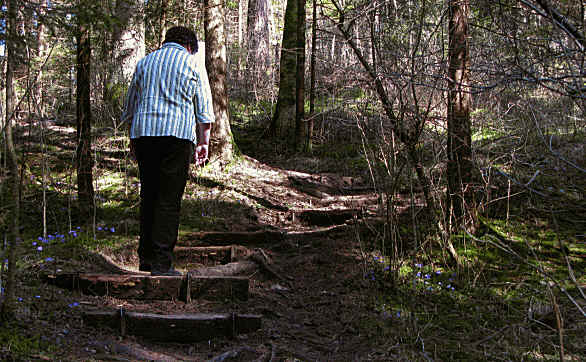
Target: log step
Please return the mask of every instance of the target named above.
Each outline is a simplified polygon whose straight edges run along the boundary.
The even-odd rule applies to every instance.
[[[363,214],[362,209],[341,209],[327,210],[316,209],[312,210],[302,210],[294,213],[301,220],[307,224],[318,226],[328,226],[341,225],[355,218],[362,218]]]
[[[122,299],[157,300],[181,300],[189,302],[193,299],[205,298],[213,300],[236,299],[244,300],[248,299],[248,292],[249,282],[247,277],[208,276],[199,276],[187,274],[183,276],[155,276],[136,274],[119,275],[115,274],[96,274],[62,273],[44,276],[45,282],[65,289],[76,290],[88,295],[103,296],[110,296]]]
[[[84,322],[95,327],[108,327],[120,331],[121,335],[134,335],[161,342],[167,342],[186,343],[209,340],[216,337],[233,337],[239,334],[252,332],[261,328],[261,316],[257,315],[228,313],[210,314],[206,313],[161,315],[162,314],[129,312],[122,309],[109,311],[97,310],[84,311],[83,316]]]
[[[177,246],[174,250],[175,260],[176,264],[181,265],[189,269],[194,266],[199,266],[203,265],[208,266],[213,266],[230,263],[238,259],[242,259],[249,255],[250,251],[244,247],[236,245],[229,245],[227,246],[187,247],[183,246]]]
[[[252,244],[273,243],[283,240],[284,235],[281,231],[261,230],[260,231],[246,232],[194,232],[181,237],[178,241],[178,245],[199,245],[203,244],[214,245],[221,245],[226,246],[234,244]]]

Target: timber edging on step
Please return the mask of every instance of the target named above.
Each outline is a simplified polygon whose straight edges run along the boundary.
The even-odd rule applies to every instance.
[[[249,314],[225,313],[206,313],[161,315],[163,314],[130,312],[122,309],[116,310],[91,310],[83,312],[83,321],[89,325],[96,327],[108,327],[119,331],[121,335],[135,335],[162,342],[187,343],[208,340],[215,337],[234,337],[239,334],[252,332],[261,328],[261,316]]]
[[[98,296],[110,296],[122,299],[157,300],[181,300],[189,302],[193,299],[203,298],[210,299],[232,299],[247,300],[249,292],[249,281],[247,277],[229,276],[195,276],[188,273],[182,276],[152,276],[144,274],[105,274],[61,273],[44,275],[43,279],[48,283],[62,288],[81,292],[82,294]]]

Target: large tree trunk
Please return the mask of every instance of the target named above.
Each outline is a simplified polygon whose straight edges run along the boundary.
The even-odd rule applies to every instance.
[[[131,79],[138,61],[145,56],[144,21],[144,6],[142,1],[134,0],[118,0],[116,3],[114,17],[117,21],[114,26],[112,44],[114,48],[113,60],[117,66],[118,79],[116,81],[127,83]]]
[[[83,19],[81,16],[77,37],[77,89],[76,93],[77,115],[77,141],[78,141],[76,153],[77,178],[79,210],[82,223],[89,223],[94,210],[94,200],[93,177],[92,171],[93,167],[93,159],[91,153],[92,144],[91,135],[91,130],[92,116],[90,98],[90,75],[91,53],[90,34],[88,26]]]
[[[448,80],[448,107],[447,111],[448,133],[447,147],[448,151],[447,177],[448,185],[448,216],[452,228],[463,226],[469,227],[474,225],[476,216],[473,179],[474,165],[472,157],[470,112],[471,98],[469,90],[469,63],[468,20],[470,8],[469,0],[449,0],[450,19],[449,24],[449,57]]]
[[[296,149],[300,151],[303,150],[307,150],[307,130],[305,122],[305,113],[304,109],[305,105],[305,35],[306,13],[305,4],[306,0],[298,0],[297,36],[296,79],[296,101],[295,124],[295,135]]]
[[[247,29],[247,41],[248,45],[247,64],[247,73],[249,78],[246,83],[249,87],[247,97],[251,92],[256,96],[258,93],[258,89],[267,89],[269,77],[268,71],[271,62],[270,43],[269,11],[270,3],[268,0],[249,0],[248,6]]]
[[[213,127],[211,137],[211,159],[215,160],[219,159],[223,165],[229,162],[233,159],[234,143],[229,121],[229,106],[226,79],[226,46],[224,24],[224,4],[222,0],[205,0],[205,12],[204,16],[205,38],[205,61],[210,83],[211,90],[213,98],[213,104],[216,121]]]
[[[10,204],[9,244],[8,247],[8,271],[6,280],[4,297],[0,311],[0,320],[7,320],[13,317],[15,289],[15,271],[16,265],[15,261],[16,257],[15,255],[16,245],[19,239],[19,215],[20,211],[19,178],[18,162],[12,134],[12,120],[14,113],[14,88],[13,83],[15,63],[15,44],[18,44],[16,31],[15,31],[17,0],[7,0],[7,16],[6,23],[8,36],[6,40],[6,58],[7,64],[5,77],[6,89],[5,118],[4,132],[10,176],[8,188],[6,194],[11,195]]]
[[[296,99],[295,87],[296,83],[296,75],[295,68],[296,64],[297,28],[298,15],[297,10],[298,4],[298,0],[287,0],[287,4],[285,13],[283,37],[281,49],[279,90],[277,103],[270,127],[270,133],[274,136],[278,136],[282,134],[284,129],[291,129],[294,123]]]
[[[132,77],[137,63],[145,54],[145,40],[144,7],[140,1],[134,0],[117,0],[112,10],[108,15],[115,19],[112,29],[104,32],[104,47],[102,56],[105,68],[101,73],[103,80],[103,96],[107,114],[116,127],[121,111],[122,104],[117,89],[120,85],[128,83]]]

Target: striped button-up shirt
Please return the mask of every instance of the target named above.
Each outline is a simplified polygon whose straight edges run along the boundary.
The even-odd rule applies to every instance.
[[[196,143],[196,122],[210,123],[215,121],[213,109],[211,92],[207,75],[204,64],[202,64],[182,46],[176,43],[165,43],[161,48],[151,53],[139,61],[128,91],[125,109],[122,115],[122,122],[131,122],[130,135],[131,139],[147,136],[172,136],[182,139],[186,139]]]

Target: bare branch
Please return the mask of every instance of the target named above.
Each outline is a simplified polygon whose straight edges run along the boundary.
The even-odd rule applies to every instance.
[[[552,20],[552,22],[565,32],[569,36],[574,40],[579,47],[581,51],[585,51],[585,42],[584,35],[579,32],[568,20],[568,19],[559,13],[556,9],[552,8],[546,0],[536,0],[543,10],[539,9],[537,6],[526,0],[521,0],[522,4],[538,13],[541,16]]]

